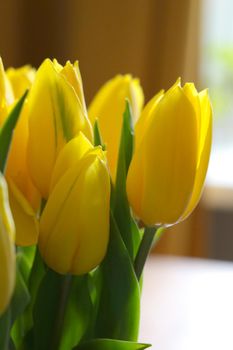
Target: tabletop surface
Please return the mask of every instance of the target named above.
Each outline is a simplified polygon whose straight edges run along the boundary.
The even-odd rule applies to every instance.
[[[161,350],[233,350],[233,263],[217,261],[185,258],[170,257],[162,256],[150,257],[145,269],[141,311],[141,327],[139,341],[153,344],[152,349]]]

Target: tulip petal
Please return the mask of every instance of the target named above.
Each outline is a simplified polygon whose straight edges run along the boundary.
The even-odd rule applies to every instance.
[[[182,217],[183,220],[191,213],[196,206],[201,196],[202,191],[208,167],[209,160],[212,140],[212,110],[207,90],[203,90],[199,95],[201,108],[201,118],[200,135],[198,155],[197,167],[195,180],[193,192],[188,206],[185,212]]]
[[[35,77],[35,69],[33,68],[29,65],[25,65],[25,66],[18,68],[19,69],[11,68],[7,69],[6,73],[8,78],[10,82],[16,99],[20,98],[27,89],[29,89]]]
[[[42,215],[40,225],[39,245],[41,253],[48,265],[56,271],[60,273],[65,273],[82,274],[88,272],[100,263],[106,253],[109,231],[109,205],[110,187],[109,178],[106,166],[102,160],[94,154],[90,154],[82,159],[82,161],[70,168],[58,182],[51,194]]]
[[[195,110],[196,114],[198,130],[198,139],[200,135],[201,117],[201,108],[199,95],[193,83],[186,83],[183,88],[184,93],[192,104]]]
[[[75,136],[81,131],[90,139],[92,139],[92,132],[90,124],[83,112],[82,106],[73,88],[66,80],[64,76],[58,73],[50,60],[46,59],[37,72],[35,81],[32,87],[28,97],[29,129],[28,161],[30,173],[34,183],[41,193],[44,198],[48,197],[50,183],[52,172],[57,156],[65,143]]]
[[[9,199],[12,212],[16,228],[16,237],[15,239],[16,245],[23,246],[27,246],[32,245],[37,243],[39,231],[38,228],[38,221],[35,213],[25,198],[12,181],[8,179],[9,189]]]
[[[62,68],[61,73],[62,74],[66,77],[67,80],[71,85],[74,89],[82,105],[84,114],[87,114],[86,105],[83,91],[83,87],[81,75],[79,68],[79,64],[77,60],[74,64],[73,66],[70,62],[71,61],[67,61],[66,65]]]
[[[51,183],[50,192],[51,192],[55,185],[65,172],[73,165],[80,161],[81,159],[87,151],[93,148],[93,146],[92,145],[84,135],[84,134],[80,132],[79,135],[68,142],[61,151],[57,159],[53,172]]]
[[[152,98],[147,104],[143,110],[142,113],[135,126],[135,130],[136,148],[140,145],[140,144],[146,131],[150,124],[151,118],[153,115],[154,111],[164,94],[164,90],[162,90]]]
[[[1,57],[0,58],[0,94],[1,100],[0,102],[4,101],[6,105],[9,105],[13,103],[14,101],[14,94],[11,86],[7,76],[4,69],[3,63]]]
[[[13,134],[13,138],[11,144],[10,150],[7,161],[6,174],[6,178],[11,180],[27,200],[35,211],[37,211],[39,207],[40,203],[40,196],[38,190],[34,186],[29,175],[27,164],[27,154],[28,132],[28,123],[27,104],[25,101],[22,109]]]

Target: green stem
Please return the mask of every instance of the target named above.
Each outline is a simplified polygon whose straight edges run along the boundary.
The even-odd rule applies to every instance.
[[[160,238],[163,231],[159,228],[151,227],[146,227],[144,231],[143,237],[138,250],[135,260],[134,265],[134,269],[138,280],[140,280],[141,274],[142,274],[145,263],[150,251],[153,244],[157,243]]]

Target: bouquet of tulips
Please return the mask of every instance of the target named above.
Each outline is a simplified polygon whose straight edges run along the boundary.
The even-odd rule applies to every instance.
[[[166,93],[162,90],[143,107],[144,97],[139,81],[129,75],[117,76],[105,84],[97,94],[87,110],[78,63],[61,65],[55,60],[46,59],[37,71],[29,66],[5,70],[0,60],[0,278],[0,350],[134,350],[145,349],[151,345],[138,343],[138,336],[143,269],[151,247],[160,237],[165,227],[182,221],[193,211],[200,197],[207,169],[211,145],[212,121],[211,107],[207,91],[197,92],[193,83],[187,83],[182,87],[179,79]]]

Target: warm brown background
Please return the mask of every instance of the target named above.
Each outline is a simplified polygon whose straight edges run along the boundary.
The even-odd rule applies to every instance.
[[[29,62],[37,67],[45,57],[56,57],[63,65],[67,59],[74,60],[79,59],[86,97],[88,102],[101,85],[108,79],[118,73],[126,73],[130,72],[140,78],[145,91],[146,101],[162,88],[168,88],[180,75],[184,81],[192,80],[199,86],[198,71],[200,19],[200,0],[84,0],[40,0],[36,1],[30,0],[0,0],[0,52],[6,67],[10,65],[19,66]],[[205,210],[199,207],[189,220],[169,230],[158,246],[157,251],[185,255],[208,256],[207,237],[207,227],[208,222]]]
[[[30,62],[37,67],[45,57],[55,57],[63,63],[68,59],[72,60],[79,59],[81,67],[87,98],[89,100],[101,84],[117,73],[131,72],[141,78],[145,91],[146,97],[149,98],[162,87],[166,88],[180,76],[185,80],[197,80],[198,41],[199,0],[69,0],[65,1],[53,0],[9,0],[5,1],[0,0],[0,52],[6,65],[20,65]]]

